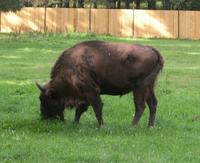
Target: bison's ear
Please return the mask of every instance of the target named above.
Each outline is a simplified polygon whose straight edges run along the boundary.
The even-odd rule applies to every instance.
[[[37,87],[38,87],[41,92],[45,92],[46,90],[44,87],[39,84],[40,83],[35,82]]]

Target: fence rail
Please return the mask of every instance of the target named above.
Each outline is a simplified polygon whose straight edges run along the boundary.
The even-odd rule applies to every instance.
[[[127,37],[157,38],[169,38],[192,39],[200,39],[200,11],[177,11],[155,10],[148,10],[114,9],[94,9],[60,8],[23,8],[22,10],[15,13],[11,12],[5,13],[0,13],[0,32],[30,32],[34,31],[43,32],[67,32],[71,31],[84,32],[92,32],[102,34],[109,34],[114,36]]]

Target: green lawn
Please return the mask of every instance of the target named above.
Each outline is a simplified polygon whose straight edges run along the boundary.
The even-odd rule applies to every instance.
[[[12,35],[1,34],[0,37],[0,162],[80,162],[95,163],[100,162],[105,163],[118,162],[131,163],[136,162],[140,163],[191,162],[200,162],[200,41],[176,40],[152,39],[126,39],[103,36],[99,36],[83,34],[55,35],[45,36],[34,34],[24,35],[17,38]],[[44,84],[49,78],[49,73],[56,59],[63,50],[81,41],[93,39],[151,45],[160,50],[165,59],[165,67],[158,80],[156,90],[159,103],[156,122],[156,127],[152,129],[147,129],[148,115],[148,110],[147,108],[138,126],[132,128],[131,123],[134,108],[132,102],[132,93],[122,97],[103,96],[104,108],[104,116],[105,126],[99,130],[97,128],[97,122],[91,107],[82,117],[80,125],[73,125],[74,110],[65,110],[66,123],[62,123],[57,121],[40,121],[39,102],[39,92],[34,83],[36,80]]]

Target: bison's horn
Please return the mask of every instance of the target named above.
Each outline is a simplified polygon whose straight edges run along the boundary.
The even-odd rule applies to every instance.
[[[38,87],[41,92],[45,92],[45,88],[40,85],[39,83],[35,82],[37,87]]]

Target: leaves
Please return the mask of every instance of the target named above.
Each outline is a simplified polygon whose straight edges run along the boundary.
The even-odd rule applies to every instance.
[[[20,10],[23,6],[20,0],[0,0],[0,11],[8,12],[9,11],[15,11]]]

